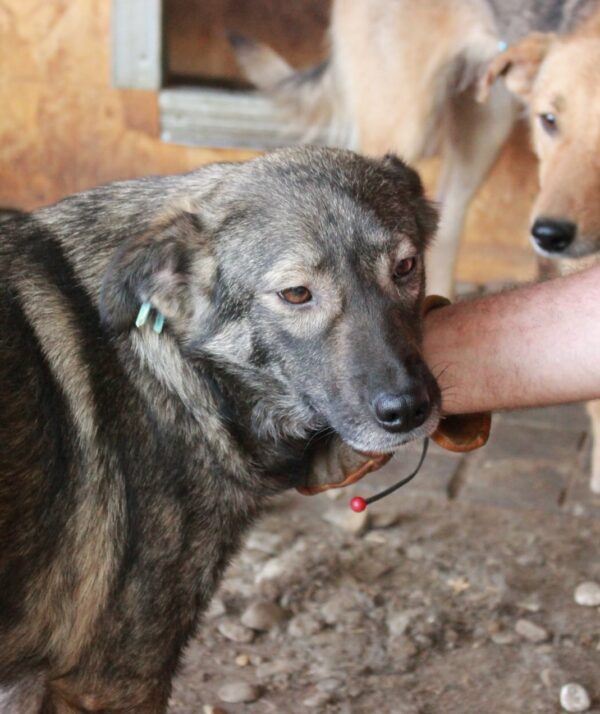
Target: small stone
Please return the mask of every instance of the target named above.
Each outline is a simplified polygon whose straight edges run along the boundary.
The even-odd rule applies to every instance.
[[[226,610],[225,606],[223,602],[220,598],[214,598],[211,602],[208,609],[205,614],[205,619],[215,619],[225,614]]]
[[[385,562],[375,558],[370,557],[361,559],[353,566],[353,574],[356,579],[363,582],[372,583],[390,571],[394,567],[389,561]]]
[[[331,695],[326,692],[319,692],[307,698],[303,702],[304,706],[311,709],[320,709],[326,705],[331,701]]]
[[[387,620],[387,624],[390,635],[396,637],[404,635],[406,633],[412,622],[422,614],[422,610],[414,608],[392,614]]]
[[[220,633],[227,639],[238,643],[249,644],[254,638],[254,631],[236,622],[230,621],[220,622],[217,628]]]
[[[545,565],[546,561],[545,557],[540,552],[532,551],[521,555],[516,558],[516,562],[523,567],[541,566]]]
[[[242,625],[253,630],[262,631],[268,630],[280,623],[285,619],[286,615],[284,610],[276,604],[268,601],[259,601],[252,604],[245,610],[240,619]]]
[[[490,638],[494,644],[500,645],[504,646],[513,644],[518,640],[515,634],[509,631],[503,631],[499,632],[491,633]]]
[[[203,714],[227,714],[226,710],[222,709],[222,708],[210,705],[204,705],[203,708]]]
[[[418,649],[414,642],[407,637],[394,638],[390,640],[387,649],[390,657],[394,662],[394,666],[397,671],[402,671],[409,668],[412,660],[418,653]]]
[[[341,685],[340,679],[332,678],[327,678],[317,682],[316,687],[322,692],[330,694],[334,693],[340,689]]]
[[[246,654],[241,654],[237,656],[236,655],[235,661],[236,665],[240,667],[247,667],[250,662],[250,657]]]
[[[285,558],[281,557],[269,559],[264,565],[256,576],[256,583],[259,584],[266,581],[279,579],[287,574],[289,569]]]
[[[293,671],[293,667],[289,661],[283,659],[274,661],[264,662],[256,667],[255,674],[260,681],[281,675],[288,675]]]
[[[341,530],[348,533],[359,536],[366,532],[369,526],[370,517],[366,511],[358,512],[354,512],[348,508],[332,508],[325,513],[323,517],[328,522],[337,527]]]
[[[591,705],[590,696],[584,687],[577,683],[569,683],[562,686],[560,692],[560,703],[563,709],[567,712],[584,712],[588,711]]]
[[[596,607],[600,606],[600,584],[589,581],[588,582],[584,582],[577,586],[574,593],[574,600],[579,605],[589,607]]]
[[[357,608],[357,602],[348,591],[340,591],[340,593],[323,604],[320,610],[320,616],[328,625],[334,625],[347,618],[348,613],[351,612]]]
[[[470,584],[465,578],[461,577],[456,577],[447,581],[448,586],[450,587],[455,595],[459,595],[461,594],[470,588]]]
[[[518,607],[528,612],[535,613],[540,612],[541,606],[539,602],[534,599],[530,599],[532,600],[527,600],[521,601],[517,603]]]
[[[255,685],[246,682],[242,680],[234,680],[226,683],[220,687],[217,693],[221,700],[228,703],[246,703],[255,701],[261,696],[261,689]]]
[[[231,595],[247,598],[251,597],[254,593],[254,586],[252,582],[244,580],[242,577],[229,576],[223,581],[222,590]]]
[[[411,544],[406,549],[406,555],[409,560],[418,561],[423,559],[425,555],[425,551],[423,547],[417,544]]]
[[[281,535],[275,533],[271,533],[259,531],[253,531],[246,540],[245,547],[249,549],[257,550],[270,555],[274,555],[280,552],[284,544],[284,540]]]
[[[301,613],[293,618],[290,622],[288,627],[288,631],[291,637],[300,638],[313,635],[322,630],[322,624],[311,615],[307,613]]]
[[[371,531],[366,534],[364,539],[368,542],[378,545],[383,545],[388,543],[388,537],[380,532],[375,531]]]
[[[515,630],[520,636],[529,641],[535,643],[541,643],[549,639],[549,634],[547,630],[529,620],[523,619],[519,619],[516,624]]]

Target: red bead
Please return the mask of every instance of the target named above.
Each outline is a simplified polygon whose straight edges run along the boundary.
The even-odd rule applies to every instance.
[[[351,509],[355,512],[360,512],[364,511],[367,507],[367,503],[365,499],[359,496],[358,496],[351,499],[350,504]]]

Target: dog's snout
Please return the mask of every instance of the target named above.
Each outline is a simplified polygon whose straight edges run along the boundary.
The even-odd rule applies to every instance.
[[[406,393],[382,393],[375,400],[373,406],[376,418],[382,427],[390,432],[400,432],[409,431],[423,424],[431,413],[431,403],[425,388]]]
[[[537,245],[546,252],[551,253],[560,253],[566,250],[575,239],[577,228],[576,224],[569,221],[543,217],[537,219],[534,223],[531,229],[531,233]]]

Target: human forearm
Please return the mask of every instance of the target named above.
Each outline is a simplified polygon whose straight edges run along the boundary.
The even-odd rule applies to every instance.
[[[509,292],[434,310],[426,318],[424,348],[425,357],[442,388],[444,412],[451,414],[536,406],[591,399],[600,397],[600,266],[571,276],[522,288]]]

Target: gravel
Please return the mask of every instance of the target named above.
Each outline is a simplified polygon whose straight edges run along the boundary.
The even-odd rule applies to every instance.
[[[588,711],[591,705],[590,697],[586,689],[581,685],[577,683],[569,683],[562,686],[560,692],[560,703],[564,711],[569,712],[584,712]]]
[[[261,695],[261,691],[259,687],[242,680],[235,680],[224,683],[218,690],[218,695],[221,700],[227,703],[247,703],[256,701]]]
[[[589,607],[596,607],[600,606],[600,584],[595,582],[587,581],[577,586],[574,593],[574,600],[579,605]]]
[[[255,635],[254,631],[234,621],[226,621],[218,623],[217,630],[228,640],[238,643],[247,644],[252,642]]]
[[[515,626],[515,630],[520,636],[529,641],[537,644],[542,643],[548,640],[550,636],[549,632],[544,628],[527,619],[519,619]]]
[[[268,631],[282,622],[286,617],[286,613],[281,607],[274,603],[266,601],[258,601],[251,604],[243,613],[240,619],[242,625],[253,630],[262,631]]]
[[[318,621],[315,617],[307,613],[301,613],[290,620],[288,627],[288,632],[291,637],[296,638],[308,637],[317,633],[323,628],[322,623]]]
[[[415,496],[407,489],[390,508],[400,509],[399,523],[360,538],[323,518],[334,507],[345,513],[348,494],[337,503],[325,498],[285,500],[272,508],[260,522],[257,538],[250,540],[252,557],[237,556],[229,567],[210,614],[190,643],[174,688],[169,714],[200,714],[208,704],[224,707],[230,714],[312,713],[319,714],[424,714],[461,714],[465,712],[523,712],[539,714],[562,711],[559,703],[561,684],[584,683],[590,701],[600,701],[600,620],[592,607],[581,607],[572,602],[576,585],[600,579],[597,558],[600,523],[559,514],[509,510]],[[544,558],[529,559],[532,550]]]

